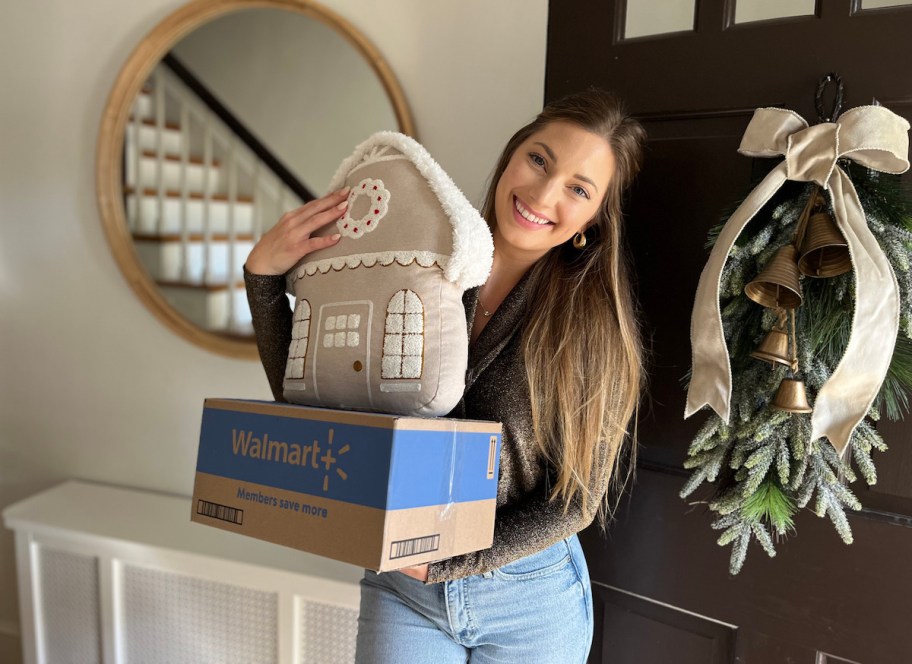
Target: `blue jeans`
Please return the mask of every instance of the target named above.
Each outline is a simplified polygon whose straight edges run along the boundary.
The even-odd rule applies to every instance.
[[[593,627],[591,587],[586,563],[576,535],[546,549],[484,574],[428,585],[398,572],[378,574],[368,570],[361,582],[361,599],[357,641],[357,664],[491,664],[581,664],[586,661],[591,644]]]

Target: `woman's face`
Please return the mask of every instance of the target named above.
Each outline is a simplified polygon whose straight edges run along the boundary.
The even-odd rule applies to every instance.
[[[495,248],[523,259],[536,260],[554,247],[567,241],[575,234],[582,231],[599,210],[616,167],[615,159],[607,140],[570,122],[552,122],[531,136],[515,150],[496,186],[495,195],[496,223],[494,233]]]

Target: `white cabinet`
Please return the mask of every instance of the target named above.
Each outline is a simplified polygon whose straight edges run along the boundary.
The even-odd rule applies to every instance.
[[[190,522],[191,499],[103,485],[70,481],[11,506],[3,512],[5,525],[15,531],[23,650],[25,664],[92,663],[252,663],[256,662],[348,664],[353,661],[361,570],[355,567]]]

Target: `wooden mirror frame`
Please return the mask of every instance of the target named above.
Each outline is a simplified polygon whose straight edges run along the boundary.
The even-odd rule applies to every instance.
[[[246,9],[265,8],[293,11],[315,19],[332,28],[355,48],[366,60],[378,77],[391,102],[401,132],[414,136],[414,124],[403,93],[392,71],[375,47],[350,23],[332,11],[310,0],[195,0],[164,19],[146,36],[129,57],[118,75],[104,110],[97,146],[96,173],[96,191],[105,235],[121,271],[142,302],[160,321],[186,339],[208,350],[227,356],[255,360],[258,356],[255,341],[231,337],[206,330],[191,322],[170,305],[140,262],[127,222],[123,203],[122,180],[122,159],[126,126],[133,103],[144,83],[165,54],[185,36],[198,27],[220,16]]]

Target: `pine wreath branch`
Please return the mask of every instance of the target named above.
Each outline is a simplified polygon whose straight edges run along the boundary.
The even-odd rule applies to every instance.
[[[769,556],[776,555],[772,532],[781,537],[793,532],[795,511],[811,506],[818,517],[828,517],[845,543],[853,538],[846,511],[860,509],[860,502],[846,484],[857,480],[849,461],[853,459],[863,480],[870,486],[878,481],[873,452],[886,450],[886,444],[871,424],[864,420],[853,433],[846,456],[841,459],[827,440],[810,441],[810,416],[786,414],[770,408],[770,402],[787,369],[756,361],[751,354],[776,321],[775,313],[756,305],[743,295],[744,285],[756,276],[780,246],[792,241],[800,214],[816,186],[788,181],[742,231],[724,267],[720,287],[720,308],[733,376],[730,425],[711,415],[692,441],[685,466],[693,471],[680,493],[685,499],[704,482],[716,484],[716,492],[708,507],[716,515],[711,528],[723,531],[718,540],[721,546],[731,545],[730,572],[736,575],[743,567],[751,540],[756,540]],[[900,293],[900,331],[887,377],[868,414],[872,421],[883,415],[896,420],[908,412],[912,385],[912,215],[909,208],[910,192],[897,177],[871,172],[852,163],[846,167],[859,195],[871,229],[893,267]],[[824,385],[838,364],[850,339],[854,302],[854,274],[849,273],[831,279],[803,279],[804,303],[796,312],[796,331],[802,376],[812,395]],[[712,247],[725,222],[711,229],[707,246]],[[724,218],[741,205],[739,200]]]

